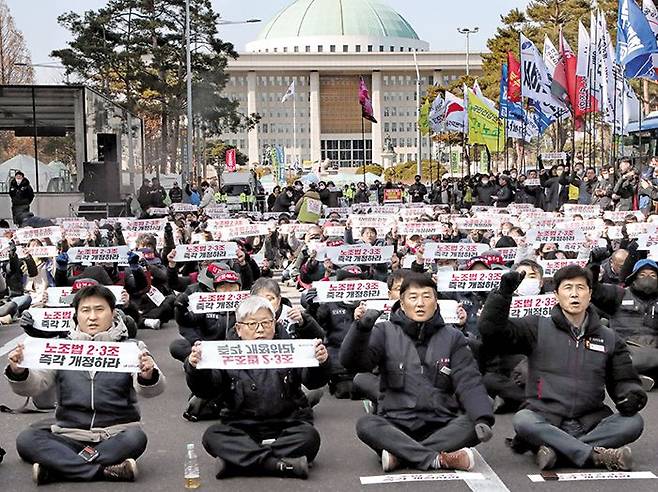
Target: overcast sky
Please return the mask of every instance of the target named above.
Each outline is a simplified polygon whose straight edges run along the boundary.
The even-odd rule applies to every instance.
[[[465,49],[465,39],[456,33],[456,27],[480,27],[480,32],[472,37],[472,50],[485,48],[486,39],[495,32],[501,15],[516,7],[524,8],[528,0],[463,0],[459,2],[444,0],[382,0],[398,11],[414,28],[421,39],[429,42],[433,51]],[[106,0],[5,0],[14,16],[17,26],[23,33],[32,55],[33,63],[54,63],[48,56],[52,50],[64,47],[69,38],[68,32],[58,25],[57,18],[61,13],[72,10],[81,13],[86,10],[97,9],[106,4]],[[266,22],[293,0],[212,0],[215,9],[227,20],[237,21],[256,17]],[[263,24],[222,26],[220,33],[223,38],[233,43],[242,52],[246,43],[255,38]],[[37,74],[38,83],[55,83],[61,80],[60,70],[38,69]]]

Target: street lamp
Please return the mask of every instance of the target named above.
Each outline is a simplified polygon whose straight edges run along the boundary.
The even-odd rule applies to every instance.
[[[469,76],[470,74],[469,60],[470,52],[470,35],[479,32],[479,27],[475,27],[473,28],[459,28],[457,29],[460,34],[466,35],[466,75]]]
[[[30,67],[47,68],[51,69],[66,70],[66,67],[62,65],[52,64],[42,63],[44,64],[35,64],[19,62],[14,63],[15,66]],[[68,73],[66,73],[66,83],[69,84],[70,82]]]
[[[182,176],[182,182],[188,182],[191,168],[193,147],[193,122],[192,99],[192,78],[191,55],[190,11],[190,0],[186,0],[186,15],[185,20],[186,42],[186,64],[187,76],[186,81],[187,103],[187,157],[183,163]],[[255,23],[261,22],[261,19],[248,19],[243,21],[218,20],[218,25],[229,25]]]

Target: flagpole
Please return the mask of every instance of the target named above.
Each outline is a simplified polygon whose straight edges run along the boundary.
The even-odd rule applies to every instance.
[[[296,131],[296,91],[294,85],[293,87],[293,144],[293,166],[297,169],[298,160],[297,154]],[[321,162],[320,164],[320,170],[321,168]],[[294,84],[294,80],[293,83]]]
[[[363,182],[366,189],[367,191],[366,172],[366,150],[365,129],[364,119],[362,116],[361,123],[362,136],[363,154]]]

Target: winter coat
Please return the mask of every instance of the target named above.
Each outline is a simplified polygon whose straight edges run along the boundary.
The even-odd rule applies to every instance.
[[[34,191],[28,179],[24,177],[19,185],[14,177],[10,182],[9,195],[13,206],[21,206],[30,205],[34,198]]]

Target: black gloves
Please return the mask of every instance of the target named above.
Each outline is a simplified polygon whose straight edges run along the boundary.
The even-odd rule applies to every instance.
[[[596,247],[592,249],[590,257],[590,262],[594,264],[600,264],[610,256],[609,252],[607,247]]]
[[[647,403],[647,394],[642,390],[631,390],[622,400],[616,403],[616,408],[622,416],[630,417],[638,413]]]
[[[176,298],[174,305],[182,309],[187,309],[189,305],[189,296],[184,293],[180,293]]]
[[[499,293],[504,296],[511,297],[517,289],[521,283],[525,276],[525,272],[509,271],[502,276],[498,290]]]
[[[358,331],[370,332],[381,315],[382,311],[372,309],[368,309],[362,317],[357,323]]]

